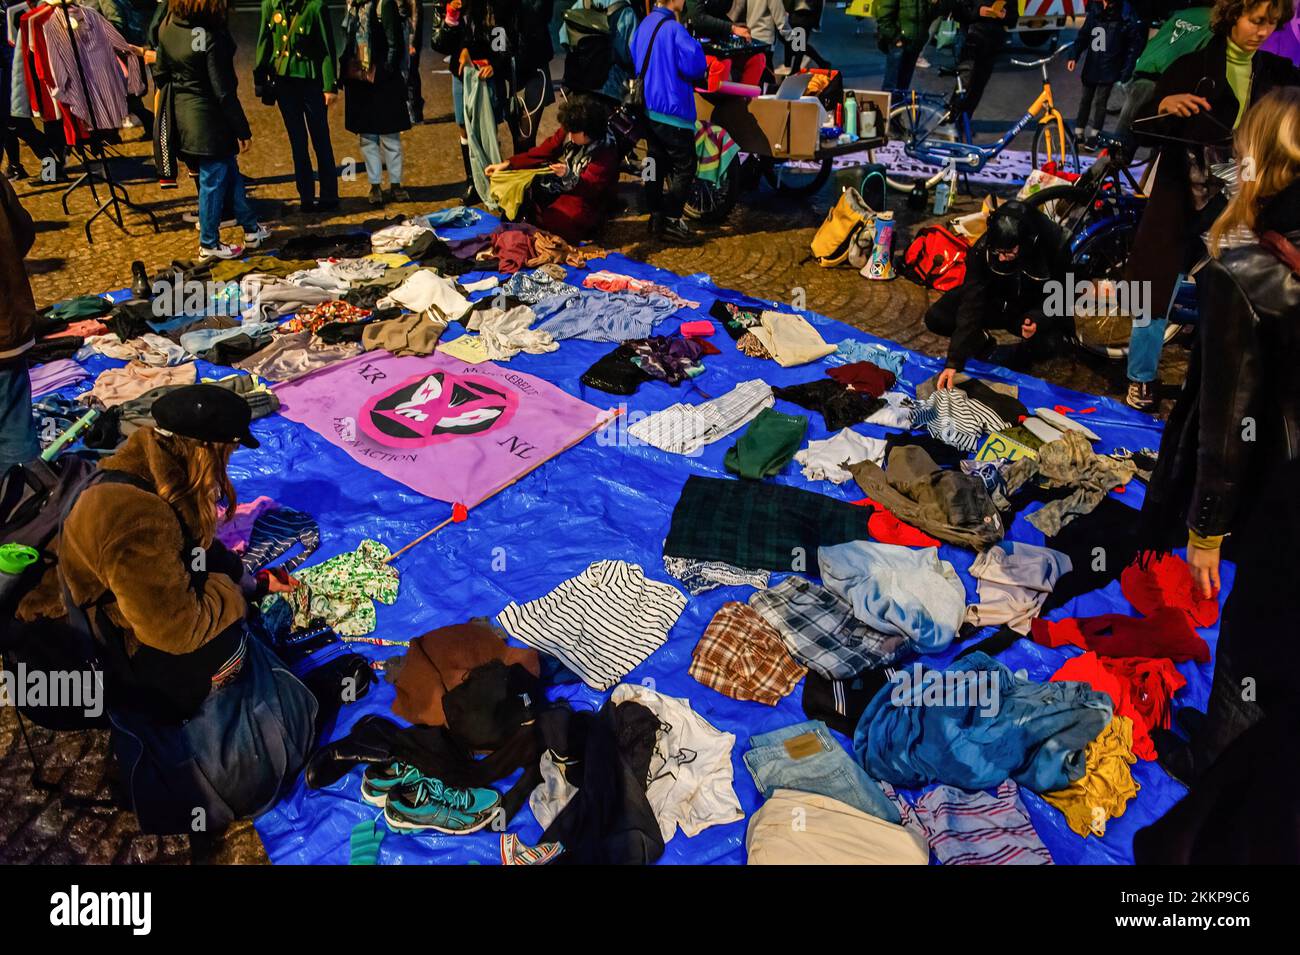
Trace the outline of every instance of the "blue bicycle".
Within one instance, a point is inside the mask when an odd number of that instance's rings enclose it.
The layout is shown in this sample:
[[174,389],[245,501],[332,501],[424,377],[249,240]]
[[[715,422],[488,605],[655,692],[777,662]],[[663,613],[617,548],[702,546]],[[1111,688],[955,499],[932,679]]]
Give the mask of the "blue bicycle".
[[[1031,153],[1033,169],[1052,161],[1062,170],[1078,174],[1080,166],[1076,142],[1067,122],[1055,105],[1047,64],[1071,45],[1065,43],[1046,57],[1031,61],[1011,60],[1016,66],[1041,68],[1042,88],[1024,114],[995,142],[986,145],[972,144],[967,117],[960,117],[960,127],[951,115],[946,96],[904,90],[899,103],[890,109],[889,126],[890,140],[901,140],[906,155],[916,161],[940,167],[934,175],[915,183],[886,178],[892,188],[912,193],[923,204],[927,192],[947,177],[955,188],[958,174],[979,171],[1000,154],[1032,123],[1036,124]],[[956,92],[960,96],[964,89],[958,74]]]

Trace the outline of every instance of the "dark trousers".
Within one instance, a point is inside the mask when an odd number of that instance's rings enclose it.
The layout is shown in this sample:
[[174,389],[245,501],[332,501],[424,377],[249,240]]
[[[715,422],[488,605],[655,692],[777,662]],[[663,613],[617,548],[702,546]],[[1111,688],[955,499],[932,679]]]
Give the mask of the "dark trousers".
[[796,51],[789,42],[784,42],[784,64],[795,71],[802,69],[806,58],[814,61],[819,68],[828,69],[832,64],[811,45],[811,38],[816,22],[816,15],[811,11],[795,11],[788,16],[791,27],[803,30],[803,51]]
[[[991,296],[989,304],[982,316],[983,344],[976,347],[971,357],[985,359],[993,355],[997,342],[989,332],[993,330],[1001,330],[1020,335],[1024,318],[1031,309],[1020,302],[999,300]],[[944,293],[927,311],[924,317],[926,328],[936,335],[952,338],[957,329],[957,319],[964,289],[960,287]],[[1038,329],[1034,336],[1018,344],[1021,349],[1016,355],[1031,359],[1045,356],[1050,350],[1053,336],[1059,336],[1063,330],[1059,325],[1051,324],[1041,316],[1037,316]]]
[[[649,120],[645,123],[648,153],[655,163],[653,174],[645,181],[645,194],[648,210],[653,214],[661,214],[669,218],[677,218],[681,216],[696,175],[697,163],[694,131]],[[668,189],[664,188],[664,177],[669,177]]]
[[[290,142],[297,188],[300,198],[305,201],[315,198],[315,176],[320,178],[320,200],[333,202],[338,198],[337,169],[331,144],[328,121],[322,86],[318,81],[278,76],[275,80],[276,101],[283,119]],[[308,144],[308,135],[316,155],[316,169],[313,170]]]
[[1113,83],[1095,85],[1084,83],[1076,127],[1101,131],[1104,127],[1109,101],[1114,87]]
[[951,107],[954,115],[965,113],[972,118],[981,100],[993,72],[997,55],[1002,47],[981,42],[973,43],[968,41],[963,47],[962,54],[957,66],[957,72],[965,92],[960,96],[954,96]]
[[53,154],[45,135],[37,129],[33,121],[29,118],[11,117],[4,131],[3,151],[7,163],[12,166],[19,165],[19,142],[25,142],[39,161]]

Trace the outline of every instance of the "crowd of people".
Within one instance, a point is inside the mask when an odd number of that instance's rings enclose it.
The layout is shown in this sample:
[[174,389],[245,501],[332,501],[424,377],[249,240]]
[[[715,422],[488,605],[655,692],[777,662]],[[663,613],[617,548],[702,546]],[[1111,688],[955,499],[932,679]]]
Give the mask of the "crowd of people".
[[[1260,723],[1292,730],[1300,717],[1292,596],[1300,586],[1295,561],[1277,557],[1278,544],[1300,536],[1300,386],[1293,371],[1300,353],[1300,57],[1269,52],[1270,39],[1295,27],[1293,0],[1225,0],[1157,16],[1124,0],[1092,2],[1067,59],[1084,88],[1075,133],[1085,145],[1098,146],[1117,85],[1127,90],[1115,134],[1154,146],[1159,162],[1125,277],[1150,286],[1152,320],[1134,325],[1128,360],[1129,404],[1152,411],[1165,324],[1181,277],[1193,276],[1199,300],[1198,336],[1187,378],[1167,425],[1142,516],[1146,552],[1184,547],[1199,596],[1218,597],[1222,555],[1231,551],[1237,576],[1224,608],[1209,708],[1186,742],[1169,732],[1158,738],[1161,763],[1199,798],[1214,800],[1224,753]],[[777,68],[771,45],[784,40],[783,70],[825,60],[805,39],[815,11],[770,0],[658,0],[648,12],[620,0],[580,0],[573,9],[601,13],[604,29],[586,33],[609,46],[572,68],[587,75],[586,88],[557,94],[551,79],[553,0],[454,0],[425,9],[410,0],[347,0],[340,30],[325,0],[262,0],[253,90],[283,116],[302,210],[327,212],[339,206],[338,177],[327,114],[342,93],[345,129],[358,136],[373,204],[407,200],[402,135],[423,118],[418,56],[425,42],[450,63],[468,203],[491,203],[514,188],[520,217],[575,244],[594,238],[614,206],[624,154],[610,115],[631,108],[658,172],[644,183],[650,232],[668,242],[696,245],[702,238],[685,215],[697,169],[695,90],[720,82],[768,82]],[[89,489],[64,517],[59,574],[45,581],[47,604],[109,607],[94,620],[130,660],[117,661],[132,691],[185,721],[213,712],[209,694],[263,693],[268,681],[254,676],[223,683],[224,672],[270,673],[274,663],[245,633],[248,603],[297,586],[291,577],[247,574],[215,544],[215,501],[235,502],[226,464],[237,446],[255,446],[247,405],[226,389],[196,384],[158,400],[154,428],[142,429],[103,466],[126,477]],[[223,261],[244,256],[271,236],[250,205],[238,161],[253,139],[240,99],[227,0],[167,0],[156,7],[116,0],[109,18],[150,67],[159,94],[153,109],[136,95],[132,113],[191,168],[198,188],[200,256]],[[1045,286],[1070,268],[1058,225],[1042,211],[1010,200],[997,207],[967,256],[965,283],[934,301],[924,325],[951,340],[937,389],[950,390],[972,358],[1024,368],[1057,345],[1068,331],[1044,312]],[[54,149],[31,120],[18,117],[4,129],[9,176],[0,182],[0,471],[38,457],[26,358],[37,309],[23,264],[36,232],[8,179],[22,178],[19,141],[43,158]],[[876,14],[888,88],[908,87],[938,22],[950,18],[964,29],[952,115],[976,112],[1017,12],[1012,0],[878,0]],[[316,699],[272,679],[275,720],[248,717],[255,699],[226,697],[251,753],[280,748],[303,759],[320,719]],[[210,554],[201,579],[177,557],[192,544]],[[560,38],[570,56],[579,49],[580,17],[566,21]],[[538,142],[540,118],[557,100],[558,129]],[[243,231],[242,243],[223,243],[219,226],[232,218]],[[501,157],[499,126],[508,126],[514,152]],[[701,44],[740,40],[735,56]],[[991,333],[1002,331],[1022,339],[1008,350]],[[1243,701],[1242,679],[1258,680],[1256,694]],[[280,776],[253,788],[274,794]],[[1221,178],[1228,161],[1237,163],[1235,180]]]

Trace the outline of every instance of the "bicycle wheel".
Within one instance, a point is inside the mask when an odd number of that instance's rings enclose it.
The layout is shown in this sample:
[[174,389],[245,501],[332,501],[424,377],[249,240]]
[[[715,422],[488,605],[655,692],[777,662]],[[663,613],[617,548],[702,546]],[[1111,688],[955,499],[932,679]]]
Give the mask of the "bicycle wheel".
[[1072,238],[1078,233],[1092,211],[1092,197],[1090,191],[1070,184],[1042,189],[1023,200],[1026,206],[1040,210],[1059,225]]
[[[958,138],[954,126],[942,122],[948,116],[946,107],[921,101],[901,103],[890,109],[888,133],[890,141],[898,141],[905,144],[922,142],[927,139],[953,142]],[[901,191],[911,191],[914,183],[886,176],[889,187]]]
[[1066,171],[1078,175],[1081,170],[1076,141],[1069,128],[1065,127],[1065,142],[1062,149],[1061,144],[1055,143],[1056,134],[1054,124],[1040,124],[1037,128],[1032,142],[1031,153],[1032,168],[1040,169],[1040,157],[1045,160],[1054,159],[1064,151]]
[[833,158],[828,156],[822,159],[780,161],[768,158],[762,164],[762,173],[767,182],[776,190],[791,196],[811,196],[818,192],[829,179],[833,170]]

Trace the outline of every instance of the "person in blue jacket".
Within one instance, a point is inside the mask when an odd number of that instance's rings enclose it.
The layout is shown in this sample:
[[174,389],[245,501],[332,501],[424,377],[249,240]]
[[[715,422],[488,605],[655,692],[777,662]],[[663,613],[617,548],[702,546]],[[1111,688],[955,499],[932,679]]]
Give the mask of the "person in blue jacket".
[[1074,131],[1075,137],[1087,149],[1097,149],[1098,136],[1103,130],[1110,98],[1115,85],[1131,78],[1137,59],[1145,44],[1145,27],[1124,0],[1094,0],[1088,6],[1087,15],[1070,51],[1067,69],[1073,73],[1080,58],[1085,55],[1081,77],[1083,92]]
[[[682,217],[696,172],[694,87],[703,83],[708,68],[702,46],[679,21],[686,0],[657,0],[655,7],[638,26],[632,41],[633,64],[643,76],[645,104],[645,132],[649,155],[654,164],[645,179],[647,205],[651,213],[650,228],[653,235],[678,244],[698,244],[699,238]],[[664,188],[665,177],[669,179],[668,188]]]

